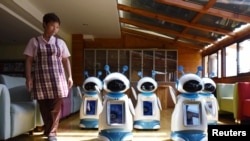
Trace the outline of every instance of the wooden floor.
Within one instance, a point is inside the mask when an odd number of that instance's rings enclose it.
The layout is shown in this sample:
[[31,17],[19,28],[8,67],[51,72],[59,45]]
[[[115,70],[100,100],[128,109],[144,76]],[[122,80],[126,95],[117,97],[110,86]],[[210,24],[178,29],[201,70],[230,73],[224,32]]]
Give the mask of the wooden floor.
[[[98,133],[97,129],[80,129],[79,126],[79,113],[76,113],[66,118],[61,120],[59,127],[58,134],[58,138],[57,136],[58,141],[94,141],[97,139]],[[171,114],[173,109],[169,108],[170,109],[164,110],[161,113],[161,128],[158,130],[152,130],[148,131],[142,130],[134,130],[133,133],[133,141],[171,141],[170,136],[170,128]],[[32,135],[25,134],[8,140],[9,141],[44,141],[48,140],[44,137],[43,138],[42,132],[34,132],[34,134]],[[234,119],[230,115],[228,116],[222,116],[219,120],[219,124],[234,124]]]

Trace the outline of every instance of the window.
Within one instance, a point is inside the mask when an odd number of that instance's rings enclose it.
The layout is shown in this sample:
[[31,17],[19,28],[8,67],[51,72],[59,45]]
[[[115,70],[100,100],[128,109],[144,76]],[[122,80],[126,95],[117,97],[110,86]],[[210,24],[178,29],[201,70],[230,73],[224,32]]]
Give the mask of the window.
[[209,66],[208,55],[204,57],[203,56],[204,67],[203,68],[204,76],[207,77],[209,76],[209,72],[208,74],[209,70],[208,72],[209,67],[207,66]]
[[151,50],[144,50],[143,53],[143,63],[142,61],[143,65],[143,71],[142,71],[144,76],[152,76],[152,70],[154,70],[154,52]]
[[138,71],[143,72],[143,76],[147,76],[152,77],[152,70],[156,71],[155,80],[159,82],[166,82],[170,81],[172,82],[176,80],[177,76],[177,50],[151,50],[147,49],[143,50],[136,50],[110,49],[106,50],[98,49],[84,49],[84,70],[91,72],[90,74],[96,76],[97,71],[101,71],[104,73],[101,77],[102,80],[106,76],[106,72],[103,69],[105,65],[110,65],[110,72],[122,72],[121,68],[125,65],[129,66],[129,70],[124,74],[132,81],[137,81],[141,78],[138,75]]
[[108,50],[107,53],[107,57],[108,55],[107,59],[107,63],[110,67],[111,68],[113,69],[111,70],[109,71],[122,71],[120,70],[122,67],[119,68],[118,66],[119,60],[118,50]]
[[167,51],[167,67],[166,65],[167,69],[168,77],[168,81],[176,81],[174,80],[178,77],[175,75],[177,75],[176,71],[177,61],[176,62],[177,58],[177,52],[175,51]]
[[236,76],[237,74],[237,43],[235,43],[225,48],[226,54],[225,59],[226,57],[226,77],[232,76]]
[[239,73],[245,73],[250,72],[250,62],[249,64],[250,56],[250,39],[246,39],[248,40],[245,40],[239,43]]
[[171,81],[166,78],[167,76],[167,66],[166,68],[167,62],[165,61],[167,56],[166,57],[166,52],[164,51],[157,51],[159,50],[155,51],[155,63],[154,61],[155,67],[155,71],[159,72],[158,73],[155,77],[156,80],[161,81],[167,81],[165,80],[169,81]]
[[217,75],[218,73],[218,66],[217,68],[218,64],[218,53],[215,53],[208,56],[208,68],[207,77],[209,77],[211,72],[212,73],[214,74],[214,78],[215,77],[219,76]]
[[87,70],[89,74],[89,76],[94,76],[96,75],[95,70],[96,70],[95,63],[96,65],[95,61],[96,63],[95,58],[96,58],[95,55],[95,50],[86,50],[84,56],[84,57],[89,59],[85,59],[85,63],[84,61],[85,66],[85,70]]
[[221,76],[221,50],[220,50],[217,52],[207,56],[204,58],[205,60],[204,59],[205,63],[204,72],[206,77],[216,77],[220,78]]
[[209,54],[203,57],[204,67],[204,72],[205,76],[209,76],[209,72],[214,72],[215,76],[213,77],[219,77],[217,78],[226,77],[238,77],[239,74],[246,73],[250,73],[250,63],[248,63],[250,59],[250,54],[249,56],[250,48],[250,39],[249,37],[245,39],[234,43],[219,50],[215,53]]
[[133,81],[137,81],[141,78],[137,75],[138,71],[142,71],[142,66],[143,68],[142,61],[143,61],[142,58],[142,52],[143,54],[142,50],[133,50],[135,51],[131,51],[131,67],[128,68],[131,68],[131,79],[129,80]]
[[[222,68],[221,70],[222,66],[222,58],[221,60],[222,56],[222,52],[223,51],[219,50],[217,56],[218,54],[218,59],[217,64],[218,62],[217,68],[218,66],[217,72],[218,78],[221,78],[222,74],[221,73]],[[215,75],[216,77],[216,74]]]

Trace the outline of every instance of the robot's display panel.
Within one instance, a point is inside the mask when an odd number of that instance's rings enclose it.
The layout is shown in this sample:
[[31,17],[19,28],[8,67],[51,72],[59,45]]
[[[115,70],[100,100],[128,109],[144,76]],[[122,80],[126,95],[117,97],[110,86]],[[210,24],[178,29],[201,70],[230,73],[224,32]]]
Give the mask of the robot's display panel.
[[84,109],[85,113],[84,111],[85,115],[96,115],[97,105],[97,100],[95,99],[86,99],[85,102],[85,108]]
[[201,125],[201,103],[199,102],[191,102],[193,103],[189,102],[191,103],[183,103],[184,119],[184,125],[187,126],[196,126]]
[[108,124],[124,124],[125,122],[125,103],[124,101],[114,100],[110,100],[112,101],[108,101],[107,104]]
[[206,103],[206,110],[208,115],[211,116],[215,116],[215,102],[213,101],[207,100]]
[[143,101],[143,115],[146,116],[152,116],[153,114],[153,108],[152,105],[153,107],[153,102],[151,101]]

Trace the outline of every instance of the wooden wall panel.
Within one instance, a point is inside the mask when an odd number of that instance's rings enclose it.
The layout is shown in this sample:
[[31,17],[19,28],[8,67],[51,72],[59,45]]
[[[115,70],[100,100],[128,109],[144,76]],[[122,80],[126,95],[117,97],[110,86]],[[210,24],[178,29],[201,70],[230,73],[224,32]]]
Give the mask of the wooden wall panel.
[[[202,57],[200,51],[198,50],[187,48],[186,49],[182,47],[181,46],[178,50],[178,63],[179,67],[180,65],[184,67],[184,72],[195,73],[196,73],[197,69],[197,67],[202,65],[202,59],[201,59]],[[177,76],[180,76],[180,72],[179,75]]]
[[213,80],[217,83],[228,83],[243,82],[249,82],[250,80],[250,75],[249,77],[246,73],[246,75],[235,76],[231,77],[227,77],[217,78],[213,78]]
[[122,40],[120,39],[96,39],[93,41],[84,41],[85,47],[86,48],[96,48],[100,49],[113,48],[122,48]]
[[164,43],[162,42],[160,42],[156,40],[151,40],[147,38],[140,37],[131,35],[125,35],[123,36],[124,38],[124,44],[125,48],[157,48],[159,49],[164,48]]
[[83,50],[84,46],[83,37],[81,34],[73,34],[72,37],[72,67],[71,66],[72,70],[72,76],[74,84],[74,85],[81,86],[83,82]]

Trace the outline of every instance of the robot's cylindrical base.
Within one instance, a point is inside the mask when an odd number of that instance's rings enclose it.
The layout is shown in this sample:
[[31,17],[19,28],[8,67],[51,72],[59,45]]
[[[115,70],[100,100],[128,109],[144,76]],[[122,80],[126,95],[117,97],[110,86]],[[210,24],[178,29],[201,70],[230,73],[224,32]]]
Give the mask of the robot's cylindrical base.
[[129,132],[119,131],[119,129],[114,129],[110,130],[103,130],[99,132],[98,140],[105,141],[127,141],[131,140],[132,141],[133,137],[133,136],[132,132]]
[[181,131],[171,132],[171,139],[174,141],[206,141],[208,140],[207,137],[206,133],[202,132],[204,131],[192,130],[184,130],[186,131]]

